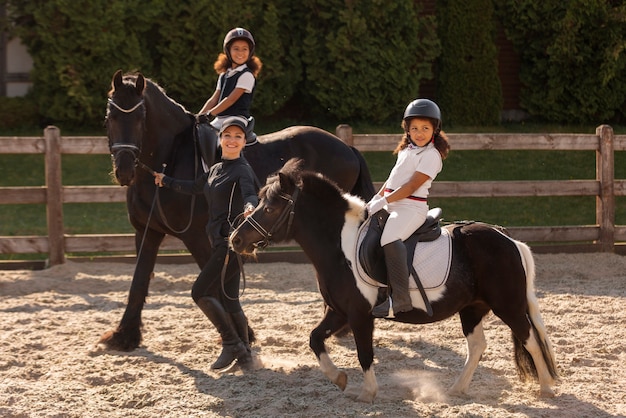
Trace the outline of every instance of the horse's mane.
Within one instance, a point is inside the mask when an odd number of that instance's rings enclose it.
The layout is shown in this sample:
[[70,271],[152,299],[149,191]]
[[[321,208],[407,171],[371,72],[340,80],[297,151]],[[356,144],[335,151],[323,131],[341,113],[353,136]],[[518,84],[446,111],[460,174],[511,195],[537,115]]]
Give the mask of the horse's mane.
[[[177,102],[167,95],[166,90],[150,78],[144,77],[146,86],[144,93],[145,96],[156,101],[162,102],[161,105],[169,104],[177,107],[185,113],[190,114],[190,112],[181,104]],[[138,77],[139,73],[128,73],[123,75],[123,81],[124,85],[134,88]],[[112,97],[115,88],[112,88],[108,93],[108,97]]]

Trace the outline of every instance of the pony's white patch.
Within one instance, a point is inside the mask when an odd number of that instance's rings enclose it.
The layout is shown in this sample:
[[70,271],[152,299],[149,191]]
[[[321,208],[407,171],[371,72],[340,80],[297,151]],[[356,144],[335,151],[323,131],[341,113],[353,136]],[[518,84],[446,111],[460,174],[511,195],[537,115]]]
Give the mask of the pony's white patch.
[[[345,215],[345,220],[341,234],[341,243],[342,251],[352,267],[353,274],[357,274],[355,269],[357,265],[358,261],[355,256],[355,248],[357,247],[358,231],[360,226],[365,219],[365,203],[359,198],[347,193],[343,195],[349,205],[349,209]],[[378,293],[378,287],[367,284],[355,276],[355,281],[358,288],[363,295],[373,307],[376,301]]]

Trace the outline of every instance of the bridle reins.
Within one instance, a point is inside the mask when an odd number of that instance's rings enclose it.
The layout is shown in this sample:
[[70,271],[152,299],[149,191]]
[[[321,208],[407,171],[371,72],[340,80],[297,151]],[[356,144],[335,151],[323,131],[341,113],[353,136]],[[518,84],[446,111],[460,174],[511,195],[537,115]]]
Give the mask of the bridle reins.
[[286,223],[287,227],[285,233],[287,235],[292,225],[295,212],[295,204],[301,189],[297,186],[292,195],[281,193],[277,196],[287,201],[287,205],[283,209],[276,221],[268,231],[257,221],[254,219],[253,214],[246,217],[242,225],[247,222],[262,236],[262,239],[253,244],[254,247],[263,249],[269,245],[275,233]]

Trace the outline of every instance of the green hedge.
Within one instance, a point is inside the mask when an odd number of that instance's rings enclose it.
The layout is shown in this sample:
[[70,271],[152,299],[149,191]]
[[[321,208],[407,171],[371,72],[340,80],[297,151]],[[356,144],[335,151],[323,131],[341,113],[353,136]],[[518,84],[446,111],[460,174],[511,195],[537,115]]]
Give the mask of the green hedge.
[[196,112],[215,88],[216,75],[212,67],[226,31],[235,26],[248,27],[257,39],[257,53],[264,63],[253,105],[253,113],[258,116],[287,115],[353,123],[365,120],[376,122],[397,121],[407,103],[418,95],[420,84],[436,75],[439,82],[435,100],[440,103],[447,122],[476,125],[497,123],[501,100],[493,40],[496,24],[492,11],[521,56],[521,106],[534,117],[549,122],[604,123],[625,117],[626,78],[622,77],[625,68],[626,4],[593,0],[547,2],[540,0],[473,0],[469,2],[436,1],[439,25],[433,16],[420,15],[420,1],[346,0],[289,0],[229,1],[199,0],[192,2],[121,0],[0,0],[6,7],[11,34],[20,36],[33,58],[33,96],[43,121],[69,126],[100,126],[104,115],[106,94],[115,70],[140,71],[164,87],[171,97]]
[[300,102],[304,116],[320,115],[338,119],[352,118],[378,120],[397,115],[408,101],[416,96],[421,81],[432,77],[430,66],[439,51],[432,18],[417,19],[418,7],[412,2],[388,2],[381,0],[346,2],[342,0],[293,2],[289,0],[216,2],[211,0],[191,2],[168,2],[159,0],[143,3],[137,0],[24,0],[6,5],[15,35],[20,36],[34,59],[33,79],[35,96],[42,114],[53,122],[61,121],[77,125],[101,122],[104,112],[104,99],[109,88],[112,74],[118,69],[126,71],[139,70],[165,88],[169,95],[195,112],[212,93],[217,78],[212,65],[222,48],[223,35],[234,26],[244,26],[251,30],[257,40],[257,53],[264,63],[253,105],[253,112],[261,116],[270,115]]
[[626,5],[621,2],[612,2],[592,0],[580,0],[559,2],[539,0],[503,0],[494,3],[508,38],[513,42],[522,59],[520,79],[524,86],[521,95],[521,105],[532,115],[545,121],[571,123],[604,123],[625,115],[626,81],[624,74],[626,67]]
[[477,0],[464,2],[447,0],[437,2],[438,12],[438,31],[442,44],[442,53],[439,60],[438,85],[437,94],[446,124],[470,126],[495,125],[499,123],[503,100],[498,71],[497,51],[495,43],[496,28],[492,0]]

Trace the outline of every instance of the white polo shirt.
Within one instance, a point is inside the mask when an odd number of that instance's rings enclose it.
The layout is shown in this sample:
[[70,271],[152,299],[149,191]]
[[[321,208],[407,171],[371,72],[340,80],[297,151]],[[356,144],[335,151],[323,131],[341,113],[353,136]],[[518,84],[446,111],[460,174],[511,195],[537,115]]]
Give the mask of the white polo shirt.
[[410,146],[402,150],[398,153],[397,160],[386,182],[386,187],[395,190],[399,188],[404,184],[409,181],[416,171],[429,176],[429,180],[425,181],[412,195],[416,197],[427,198],[432,182],[443,167],[443,162],[440,154],[431,141],[427,146],[423,147]]

